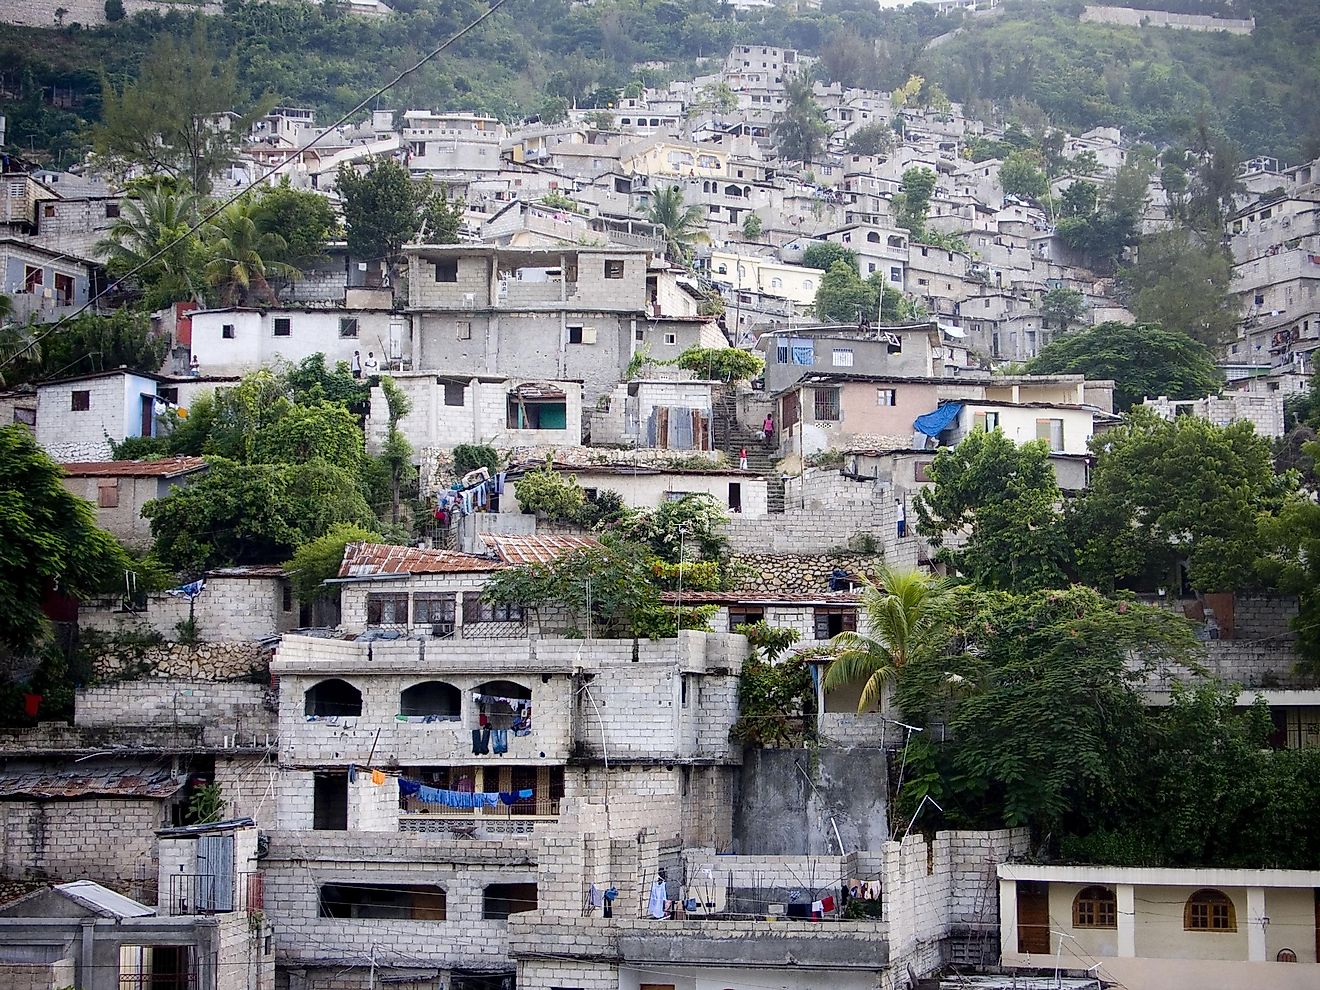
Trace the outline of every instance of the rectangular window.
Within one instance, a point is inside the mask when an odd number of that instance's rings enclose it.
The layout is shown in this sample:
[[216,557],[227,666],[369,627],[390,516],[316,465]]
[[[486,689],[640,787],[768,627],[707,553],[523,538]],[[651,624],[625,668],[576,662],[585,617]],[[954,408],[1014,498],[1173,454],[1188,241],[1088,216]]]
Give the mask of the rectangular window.
[[929,483],[931,480],[929,472],[933,462],[929,461],[919,461],[914,463],[914,481],[920,483]]
[[664,343],[667,345],[676,345],[676,333],[665,333],[664,338]]
[[105,508],[113,508],[119,505],[119,482],[117,478],[98,481],[98,507]]
[[281,584],[281,609],[285,612],[291,612],[293,608],[293,597],[291,584],[286,583]]
[[893,282],[898,283],[902,281],[902,272],[900,267],[891,267],[890,272],[890,281]]
[[29,293],[33,292],[44,284],[44,272],[42,268],[36,266],[26,265],[24,271],[24,291]]
[[457,283],[457,279],[458,269],[457,260],[437,262],[435,268],[435,282],[440,283]]
[[349,884],[326,884],[319,887],[320,918],[446,921],[446,892],[439,886],[390,883],[387,887],[353,883]]
[[472,335],[471,326],[471,322],[464,320],[456,321],[456,335],[458,340],[470,340]]
[[463,608],[465,625],[484,623],[522,623],[525,618],[524,608],[516,605],[500,604],[484,602],[475,594],[470,593],[464,596]]
[[896,405],[896,389],[890,388],[878,388],[877,395],[878,405],[884,407],[892,407]]
[[224,324],[222,327],[222,339],[234,339],[236,335],[236,329],[234,324]]
[[120,204],[116,202],[105,204],[104,214],[106,218],[111,219],[120,217]]
[[855,608],[845,607],[817,607],[814,611],[814,634],[816,640],[827,640],[842,632],[855,632],[857,627],[857,612]]
[[396,593],[368,593],[367,598],[367,625],[408,625],[408,595]]
[[1051,451],[1060,452],[1064,450],[1063,420],[1059,418],[1036,419],[1036,438],[1047,440]]
[[456,593],[420,593],[413,596],[413,622],[417,625],[447,625],[452,632],[456,611]]
[[584,327],[580,325],[571,325],[567,327],[568,343],[573,344],[583,344],[583,333]]
[[291,318],[275,318],[273,322],[273,335],[286,337],[291,335]]
[[339,326],[339,336],[342,338],[357,338],[359,334],[359,322],[357,318],[340,317],[338,322]]
[[74,390],[71,394],[71,411],[88,411],[90,408],[90,390]]
[[814,399],[814,417],[816,421],[837,422],[840,418],[840,390],[836,387],[813,389]]
[[836,348],[832,350],[832,362],[834,367],[852,367],[854,362],[854,351],[850,348]]
[[608,279],[622,279],[624,276],[624,260],[606,260],[604,264],[604,277]]
[[780,364],[788,364],[790,359],[790,351],[788,339],[779,339],[776,343],[776,361]]
[[537,910],[537,887],[535,883],[499,883],[487,885],[483,891],[482,920],[507,920],[511,914]]
[[159,386],[157,390],[157,394],[160,399],[165,402],[172,405],[178,405],[179,397],[177,386]]
[[313,773],[313,830],[348,830],[348,786],[347,773],[342,771],[329,771]]
[[56,214],[56,209],[55,205],[51,203],[48,203],[43,205],[43,216],[46,218],[53,218]]
[[443,383],[444,395],[444,402],[445,406],[456,407],[462,407],[465,403],[465,385],[460,382],[450,382],[448,381]]
[[57,305],[67,306],[72,304],[74,300],[74,278],[69,275],[57,273],[54,276],[54,288]]
[[520,402],[516,396],[510,395],[508,405],[507,428],[512,429],[541,430],[563,430],[567,428],[566,401],[537,402],[527,401]]
[[765,611],[763,607],[755,606],[729,606],[729,631],[734,633],[739,625],[750,625],[765,620]]
[[973,427],[987,432],[1000,428],[1000,415],[998,411],[976,412],[973,418]]

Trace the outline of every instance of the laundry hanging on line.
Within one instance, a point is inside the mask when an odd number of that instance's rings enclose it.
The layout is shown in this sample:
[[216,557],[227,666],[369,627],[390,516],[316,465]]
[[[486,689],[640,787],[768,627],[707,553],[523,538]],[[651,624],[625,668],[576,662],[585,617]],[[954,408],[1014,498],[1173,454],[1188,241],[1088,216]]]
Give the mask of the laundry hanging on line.
[[534,798],[534,789],[527,788],[511,792],[479,792],[451,790],[433,787],[400,776],[399,785],[401,797],[415,797],[424,803],[441,805],[464,810],[487,807],[495,807],[500,804],[510,805],[520,800],[528,800]]

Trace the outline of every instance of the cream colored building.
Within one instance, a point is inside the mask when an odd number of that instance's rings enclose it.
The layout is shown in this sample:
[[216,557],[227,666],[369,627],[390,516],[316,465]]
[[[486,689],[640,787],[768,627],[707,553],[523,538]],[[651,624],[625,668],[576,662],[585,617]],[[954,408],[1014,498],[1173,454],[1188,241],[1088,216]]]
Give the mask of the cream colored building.
[[1320,969],[1316,964],[1320,924],[1320,872],[1280,870],[1036,866],[1004,863],[997,868],[1000,888],[1000,934],[1003,965],[1008,968],[1083,970],[1105,982],[1136,990],[1298,990],[1320,986]]
[[750,291],[788,300],[799,306],[809,306],[814,303],[816,292],[825,273],[821,270],[800,265],[785,264],[771,258],[714,251],[710,258],[710,278],[717,283],[732,286],[737,292]]

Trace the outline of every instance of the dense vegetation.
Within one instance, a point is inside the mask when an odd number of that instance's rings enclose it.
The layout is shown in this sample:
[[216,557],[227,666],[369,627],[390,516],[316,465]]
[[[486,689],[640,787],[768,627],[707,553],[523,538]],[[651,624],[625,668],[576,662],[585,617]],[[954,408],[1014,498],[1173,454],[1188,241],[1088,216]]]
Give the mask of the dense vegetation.
[[[925,5],[883,11],[868,0],[824,0],[820,9],[790,13],[777,8],[738,13],[714,0],[605,0],[588,6],[561,0],[513,0],[488,22],[394,90],[385,106],[442,106],[488,112],[510,119],[535,113],[559,114],[566,101],[601,107],[631,88],[687,76],[737,43],[784,44],[821,57],[820,76],[892,91],[919,72],[932,82],[928,88],[989,114],[988,100],[1012,105],[1011,114],[1029,126],[1047,114],[1056,124],[1076,130],[1111,124],[1150,140],[1175,139],[1200,115],[1247,150],[1296,159],[1320,138],[1320,110],[1309,97],[1320,84],[1320,70],[1312,55],[1320,39],[1320,11],[1285,0],[1252,0],[1258,30],[1250,37],[1077,24],[1080,2],[1010,3],[999,16],[971,19],[958,34],[927,50],[927,42],[960,26],[959,16],[938,16]],[[223,16],[203,18],[215,51],[235,53],[240,83],[254,105],[266,93],[281,103],[316,107],[324,120],[344,110],[477,16],[484,7],[473,0],[441,5],[399,0],[395,17],[384,20],[350,17],[333,4],[295,4],[226,0]],[[84,124],[101,116],[103,78],[118,85],[133,76],[160,34],[191,35],[198,15],[183,10],[127,18],[102,27],[8,28],[0,47],[5,97],[0,100],[14,146],[51,151],[67,165],[85,142]],[[57,94],[58,107],[41,94]]]

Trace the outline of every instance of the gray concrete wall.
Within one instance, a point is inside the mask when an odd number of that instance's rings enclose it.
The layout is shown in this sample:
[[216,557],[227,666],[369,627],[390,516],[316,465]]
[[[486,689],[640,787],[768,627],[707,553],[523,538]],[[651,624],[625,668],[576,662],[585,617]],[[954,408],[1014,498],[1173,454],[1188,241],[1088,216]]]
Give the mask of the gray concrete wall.
[[749,749],[745,751],[740,786],[734,806],[734,842],[740,855],[838,855],[835,826],[846,852],[879,849],[888,838],[887,803],[887,777],[883,752],[877,749],[822,750],[815,756],[802,749]]

